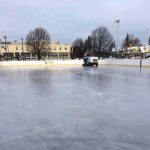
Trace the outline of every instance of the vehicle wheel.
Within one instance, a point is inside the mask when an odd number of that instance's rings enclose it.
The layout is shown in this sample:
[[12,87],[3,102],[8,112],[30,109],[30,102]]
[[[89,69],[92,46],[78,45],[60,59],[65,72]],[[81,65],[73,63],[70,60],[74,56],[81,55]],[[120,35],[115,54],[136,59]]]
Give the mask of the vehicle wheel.
[[93,65],[91,62],[90,64],[91,68]]

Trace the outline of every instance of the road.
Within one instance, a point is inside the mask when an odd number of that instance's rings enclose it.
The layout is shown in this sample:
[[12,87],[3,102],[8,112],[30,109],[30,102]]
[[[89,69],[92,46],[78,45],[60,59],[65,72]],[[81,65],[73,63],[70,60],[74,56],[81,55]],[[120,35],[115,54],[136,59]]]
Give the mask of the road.
[[85,67],[86,68],[78,67],[33,67],[15,68],[16,67],[9,68],[0,67],[0,150],[149,150],[150,148],[150,69],[142,69],[140,72],[139,68],[129,67],[115,67],[101,66],[97,68]]

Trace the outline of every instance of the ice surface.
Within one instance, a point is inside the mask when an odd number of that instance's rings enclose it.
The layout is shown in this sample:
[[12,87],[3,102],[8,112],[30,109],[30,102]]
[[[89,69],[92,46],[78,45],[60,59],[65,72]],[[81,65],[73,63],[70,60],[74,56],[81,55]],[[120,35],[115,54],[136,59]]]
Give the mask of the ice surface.
[[150,69],[143,69],[140,72],[139,68],[113,67],[101,67],[97,68],[85,67],[86,68],[78,67],[64,67],[50,67],[46,68],[42,67],[26,68],[0,68],[0,150],[149,150],[150,148]]

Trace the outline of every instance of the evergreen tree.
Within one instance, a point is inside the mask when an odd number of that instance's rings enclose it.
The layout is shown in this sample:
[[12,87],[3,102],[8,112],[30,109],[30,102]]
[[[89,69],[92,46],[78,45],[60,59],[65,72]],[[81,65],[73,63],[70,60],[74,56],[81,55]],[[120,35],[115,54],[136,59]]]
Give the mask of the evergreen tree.
[[127,35],[124,40],[122,44],[122,48],[123,48],[127,49],[128,47],[139,46],[141,45],[141,43],[139,39],[139,38],[133,36],[135,35],[131,34],[128,34],[127,32]]
[[129,36],[128,32],[125,40],[126,42],[126,47],[130,47]]
[[83,39],[79,38],[77,38],[73,43],[73,55],[72,53],[74,59],[75,58],[80,58],[78,59],[83,58],[84,54],[84,43]]

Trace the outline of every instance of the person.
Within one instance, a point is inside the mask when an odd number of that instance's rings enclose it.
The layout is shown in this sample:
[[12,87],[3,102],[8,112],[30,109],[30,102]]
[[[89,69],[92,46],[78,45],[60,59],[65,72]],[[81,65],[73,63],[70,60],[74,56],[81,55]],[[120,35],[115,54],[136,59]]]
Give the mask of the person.
[[142,68],[142,55],[140,58],[140,71]]

